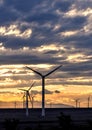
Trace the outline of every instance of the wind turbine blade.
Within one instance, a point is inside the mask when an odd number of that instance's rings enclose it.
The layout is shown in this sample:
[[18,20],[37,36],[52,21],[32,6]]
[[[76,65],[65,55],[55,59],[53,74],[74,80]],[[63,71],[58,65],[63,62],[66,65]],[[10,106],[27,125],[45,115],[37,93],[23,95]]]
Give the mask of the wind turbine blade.
[[23,97],[24,99],[26,95],[24,93]]
[[45,75],[45,77],[49,75],[61,67],[63,66],[61,65],[57,67]]
[[26,91],[28,90],[23,89],[19,89],[19,90]]
[[26,96],[26,95],[25,92],[22,98],[24,101]]
[[26,66],[26,68],[31,70],[35,73],[41,76],[43,75],[39,72],[31,68]]
[[29,91],[33,86],[35,82],[34,81],[31,85],[31,87],[27,90]]

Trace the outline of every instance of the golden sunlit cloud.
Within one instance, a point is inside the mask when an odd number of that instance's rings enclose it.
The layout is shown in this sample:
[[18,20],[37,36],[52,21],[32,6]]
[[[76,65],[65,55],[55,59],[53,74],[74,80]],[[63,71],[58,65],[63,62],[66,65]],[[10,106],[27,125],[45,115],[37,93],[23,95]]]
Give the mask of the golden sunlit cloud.
[[22,54],[23,55],[28,54],[32,54],[33,52],[31,48],[27,47],[25,47],[17,49],[12,50],[11,48],[5,48],[3,45],[3,43],[0,43],[0,55],[8,55],[6,54],[11,55],[21,55]]
[[57,15],[62,15],[63,13],[61,10],[57,9],[56,11]]
[[73,78],[72,77],[72,81],[71,80],[70,78],[70,80],[68,79],[67,81],[72,82],[73,81],[82,82],[80,83],[84,82],[87,82],[92,81],[91,79],[87,79],[85,76],[85,80],[83,77],[75,77],[77,78]]
[[55,25],[55,26],[53,30],[54,31],[58,30],[61,26],[62,25],[59,24]]
[[36,65],[35,66],[35,67],[40,68],[50,69],[52,66],[51,64],[38,64]]
[[0,43],[0,55],[4,55],[4,56],[8,54],[8,57],[10,55],[14,56],[12,55],[32,55],[30,56],[35,55],[39,57],[43,57],[44,56],[40,54],[51,50],[52,51],[61,51],[59,50],[63,51],[66,51],[67,50],[65,46],[64,45],[60,45],[56,44],[58,45],[55,44],[43,45],[39,47],[33,48],[35,49],[28,47],[24,46],[23,48],[16,49],[6,48],[4,47],[4,43]]
[[[31,85],[32,82],[35,82],[34,87],[30,91],[30,95],[33,90],[35,97],[35,102],[41,105],[42,101],[42,78],[38,75],[37,75],[31,70],[26,67],[27,66],[36,70],[44,76],[45,80],[45,97],[46,103],[58,104],[70,104],[75,105],[75,98],[82,98],[86,97],[92,93],[91,87],[92,83],[92,73],[91,69],[92,61],[91,63],[92,55],[91,43],[92,23],[92,9],[90,4],[91,2],[81,0],[75,1],[62,1],[56,0],[49,3],[49,1],[44,1],[40,4],[32,2],[30,8],[25,3],[21,4],[17,1],[15,4],[15,1],[10,3],[9,0],[0,0],[0,4],[2,15],[0,30],[1,41],[0,44],[0,63],[1,61],[0,70],[0,103],[4,102],[13,102],[13,107],[15,101],[20,102],[23,106],[23,98],[24,92],[22,92],[18,89],[28,89]],[[58,67],[60,63],[63,66],[55,73],[50,73],[57,65]],[[81,104],[86,107],[86,104]],[[48,5],[51,4],[51,6]]]
[[90,15],[87,20],[87,24],[83,27],[83,29],[86,35],[88,35],[92,33],[92,22],[91,24],[92,19],[92,15]]
[[77,31],[65,31],[67,32],[63,32],[60,34],[66,37],[70,36],[75,35],[79,32]]
[[32,32],[32,30],[30,29],[28,29],[23,32],[20,31],[22,30],[19,30],[17,25],[10,25],[9,27],[1,26],[0,29],[0,35],[3,36],[10,36],[11,35],[16,37],[20,37],[24,39],[29,38],[31,36]]
[[42,52],[51,51],[49,50],[53,51],[66,50],[64,45],[59,45],[58,43],[56,44],[52,43],[47,45],[46,44],[42,45],[41,46],[31,50],[38,52]]
[[57,46],[54,44],[50,44],[48,45],[43,45],[40,47],[38,49],[39,52],[50,50],[58,50]]
[[77,53],[77,54],[70,55],[67,57],[67,61],[72,62],[72,63],[77,62],[77,63],[80,62],[88,61],[89,59],[83,57],[87,57],[83,54],[81,54]]
[[83,16],[87,16],[92,14],[92,8],[87,8],[85,11],[84,9],[80,10],[76,9],[77,8],[73,9],[75,8],[73,7],[74,8],[69,11],[63,16],[68,17]]

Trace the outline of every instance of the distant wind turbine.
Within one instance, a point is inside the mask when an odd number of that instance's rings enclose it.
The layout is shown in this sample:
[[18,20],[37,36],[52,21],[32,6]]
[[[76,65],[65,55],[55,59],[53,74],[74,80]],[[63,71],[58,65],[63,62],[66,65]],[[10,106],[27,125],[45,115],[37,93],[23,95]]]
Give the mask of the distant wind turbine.
[[19,90],[25,91],[26,99],[26,116],[28,116],[29,115],[28,110],[28,97],[31,101],[31,98],[29,92],[33,86],[34,84],[34,82],[33,82],[30,88],[26,90],[27,89],[19,89]]
[[31,94],[31,99],[32,109],[34,106],[34,97],[36,96]]
[[76,107],[77,109],[78,105],[79,99],[75,99]]
[[80,107],[80,100],[79,102],[79,109]]
[[90,106],[90,96],[88,96],[87,100],[88,98],[88,109]]
[[24,94],[22,98],[23,98],[23,108],[25,108],[25,101],[26,93],[24,91]]
[[26,68],[31,70],[35,73],[39,75],[42,79],[42,117],[45,117],[45,78],[51,74],[62,66],[63,65],[61,65],[57,67],[51,71],[44,75],[41,73],[31,68],[26,66]]
[[17,102],[15,100],[14,105],[16,109]]

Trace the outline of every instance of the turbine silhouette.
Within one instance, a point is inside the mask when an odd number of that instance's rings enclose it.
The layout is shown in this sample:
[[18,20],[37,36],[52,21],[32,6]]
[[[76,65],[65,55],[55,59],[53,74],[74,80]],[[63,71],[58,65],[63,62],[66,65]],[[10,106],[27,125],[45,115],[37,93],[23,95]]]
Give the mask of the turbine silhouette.
[[90,98],[92,97],[88,96],[87,101],[88,99],[88,109],[90,106]]
[[26,94],[22,97],[25,98],[23,97],[26,96],[26,116],[30,115],[29,114],[28,109],[28,98],[29,98],[31,102],[31,98],[29,92],[33,86],[34,85],[34,81],[31,86],[31,87],[26,90],[27,89],[18,89],[25,92],[25,93]]
[[42,117],[45,117],[45,78],[51,74],[62,66],[63,65],[61,65],[57,67],[51,71],[44,75],[41,73],[31,68],[26,66],[26,68],[32,70],[32,71],[40,76],[42,80]]
[[24,94],[22,98],[23,98],[23,108],[25,108],[25,101],[26,93],[24,91]]
[[80,99],[75,99],[76,107],[77,109],[78,105]]
[[31,99],[32,109],[34,106],[34,102],[35,94],[34,96],[31,92]]

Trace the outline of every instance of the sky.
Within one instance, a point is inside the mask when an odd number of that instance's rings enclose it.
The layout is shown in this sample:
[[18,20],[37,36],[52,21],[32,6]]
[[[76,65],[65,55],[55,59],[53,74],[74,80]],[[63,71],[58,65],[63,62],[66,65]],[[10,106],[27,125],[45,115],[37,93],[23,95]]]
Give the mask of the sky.
[[[35,97],[35,104],[41,104],[41,92],[42,88],[41,83],[41,78],[30,70],[29,70],[24,66],[28,66],[38,71],[44,75],[59,65],[64,65],[56,71],[45,79],[45,104],[66,104],[70,105],[75,106],[76,99],[79,99],[81,107],[87,107],[87,102],[88,97],[92,95],[92,0],[26,0],[28,1],[22,0],[0,0],[0,102],[16,102],[22,102],[23,98],[24,92],[18,89],[27,89],[31,86],[32,82],[35,82],[34,86],[32,87],[31,92]],[[5,107],[9,107],[8,105]]]

